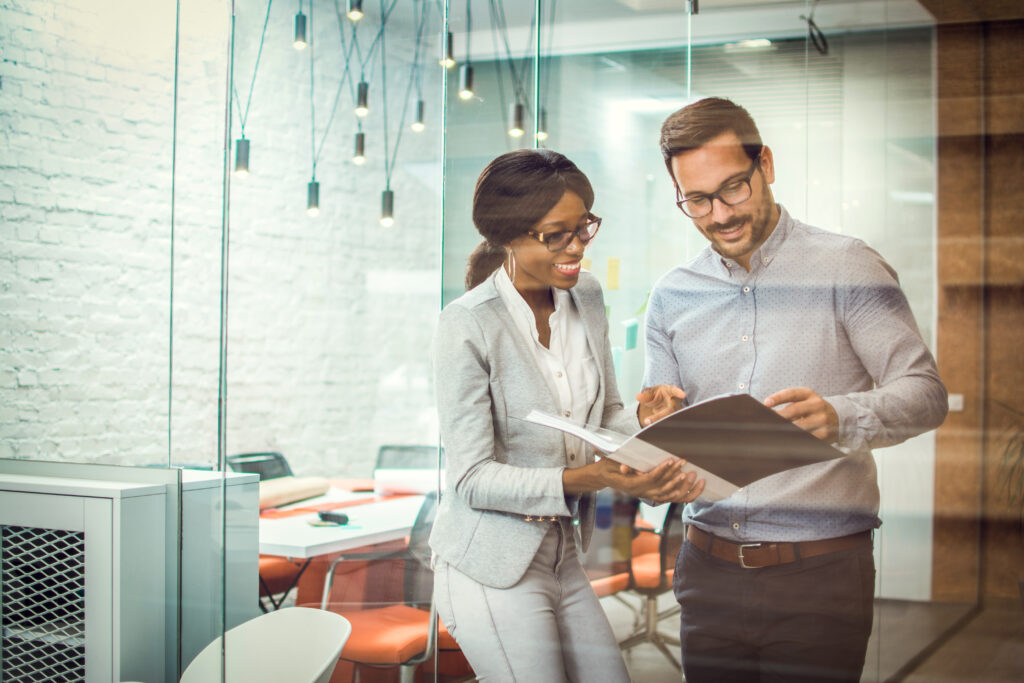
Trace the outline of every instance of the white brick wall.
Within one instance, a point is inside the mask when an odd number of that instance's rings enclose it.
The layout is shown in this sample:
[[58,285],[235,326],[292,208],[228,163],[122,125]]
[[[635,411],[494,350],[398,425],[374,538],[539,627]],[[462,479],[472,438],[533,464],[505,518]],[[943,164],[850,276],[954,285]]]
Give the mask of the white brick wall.
[[[175,3],[67,0],[60,2],[6,2],[0,10],[0,220],[0,456],[141,464],[166,463],[169,446],[173,462],[212,463],[216,452],[224,105],[229,18],[223,6],[190,0],[181,4],[177,137],[173,129]],[[274,6],[245,131],[251,142],[251,176],[240,182],[232,178],[230,217],[227,450],[281,449],[300,473],[366,476],[379,443],[435,441],[428,348],[439,303],[439,192],[438,71],[428,59],[423,86],[434,126],[421,136],[404,131],[393,180],[396,225],[387,231],[377,224],[384,178],[379,59],[373,65],[366,165],[359,169],[349,162],[355,125],[347,83],[318,164],[322,215],[314,221],[303,212],[311,165],[309,54],[291,48],[295,6]],[[332,3],[318,2],[314,9],[317,146],[322,138],[344,63]],[[387,37],[390,140],[394,145],[408,78],[412,27],[395,13],[394,32]],[[245,106],[266,3],[238,3],[235,64],[239,98]],[[379,274],[437,284],[404,290],[378,286]],[[359,30],[364,56],[376,27],[368,21]],[[172,151],[177,154],[172,206]],[[238,136],[238,110],[234,110],[232,138]]]

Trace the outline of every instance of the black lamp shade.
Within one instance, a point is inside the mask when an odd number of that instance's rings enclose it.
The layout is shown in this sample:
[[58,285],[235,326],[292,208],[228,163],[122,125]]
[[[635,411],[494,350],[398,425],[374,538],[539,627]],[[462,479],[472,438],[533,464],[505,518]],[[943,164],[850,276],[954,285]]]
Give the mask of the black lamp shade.
[[357,102],[355,112],[358,116],[365,116],[368,112],[368,92],[369,84],[365,81],[359,81],[357,88]]
[[248,139],[243,137],[236,140],[235,155],[235,164],[234,169],[236,173],[245,174],[249,173],[249,153],[250,145]]
[[459,76],[459,96],[463,99],[470,99],[473,95],[473,67],[469,64],[464,64],[460,67]]
[[365,133],[361,131],[355,134],[354,145],[353,162],[357,164],[362,164],[365,160]]
[[312,216],[318,215],[319,211],[319,183],[316,181],[312,181],[308,183],[307,190],[307,212]]
[[394,194],[392,190],[384,190],[382,193],[382,205],[380,223],[387,228],[393,224],[393,216]]
[[306,34],[306,17],[301,11],[295,15],[295,30],[294,45],[297,49],[301,49],[305,47],[307,43]]
[[508,132],[511,137],[521,137],[524,132],[524,126],[525,108],[523,104],[517,102],[510,105],[510,123]]

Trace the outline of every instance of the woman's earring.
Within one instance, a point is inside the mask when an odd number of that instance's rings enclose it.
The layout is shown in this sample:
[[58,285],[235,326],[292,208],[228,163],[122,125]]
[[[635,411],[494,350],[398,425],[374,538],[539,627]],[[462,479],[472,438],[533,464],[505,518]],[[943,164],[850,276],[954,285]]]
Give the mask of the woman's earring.
[[506,267],[506,273],[509,274],[510,279],[513,284],[515,280],[516,266],[514,254],[512,252],[510,248],[507,253],[508,257],[507,261],[508,261],[510,265]]

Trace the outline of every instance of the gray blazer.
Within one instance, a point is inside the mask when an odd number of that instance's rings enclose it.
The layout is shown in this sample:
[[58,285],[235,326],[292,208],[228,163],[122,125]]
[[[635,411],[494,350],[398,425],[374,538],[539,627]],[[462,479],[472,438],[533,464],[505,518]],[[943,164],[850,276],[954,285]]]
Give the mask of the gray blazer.
[[[446,482],[430,540],[435,555],[482,584],[498,588],[510,587],[522,578],[550,525],[526,521],[525,516],[570,515],[562,485],[562,470],[593,462],[593,452],[587,448],[586,463],[568,459],[561,432],[521,420],[532,408],[557,414],[558,406],[522,335],[516,330],[494,283],[497,273],[444,308],[440,316],[434,343],[435,373],[440,433],[446,456]],[[599,374],[598,394],[588,413],[587,422],[631,435],[640,428],[635,411],[625,410],[616,385],[602,291],[596,277],[584,272],[570,293],[585,326],[589,350],[594,355]],[[593,493],[579,497],[579,531],[583,550],[588,548],[595,512]]]

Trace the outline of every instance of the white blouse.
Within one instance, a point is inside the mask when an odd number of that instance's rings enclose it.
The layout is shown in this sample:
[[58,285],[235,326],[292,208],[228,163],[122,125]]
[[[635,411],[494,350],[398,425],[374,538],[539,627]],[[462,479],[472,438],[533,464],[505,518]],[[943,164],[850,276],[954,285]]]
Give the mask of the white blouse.
[[[569,292],[558,288],[552,288],[555,309],[548,321],[551,331],[549,347],[544,347],[540,342],[534,312],[515,288],[504,268],[500,268],[494,282],[516,329],[525,339],[557,405],[561,416],[583,426],[591,407],[597,398],[599,378],[596,360],[588,344],[582,319]],[[578,467],[584,463],[584,443],[576,437],[565,435],[566,456]]]

